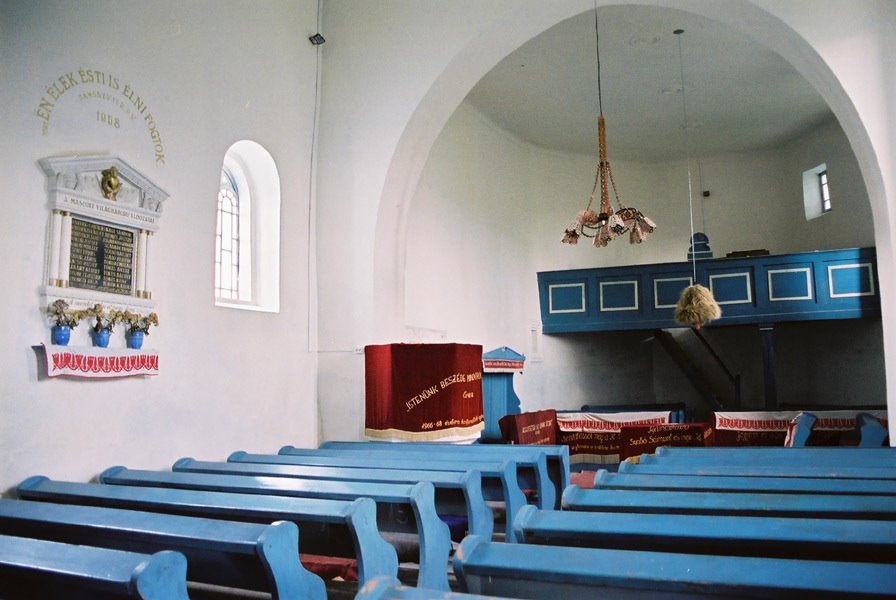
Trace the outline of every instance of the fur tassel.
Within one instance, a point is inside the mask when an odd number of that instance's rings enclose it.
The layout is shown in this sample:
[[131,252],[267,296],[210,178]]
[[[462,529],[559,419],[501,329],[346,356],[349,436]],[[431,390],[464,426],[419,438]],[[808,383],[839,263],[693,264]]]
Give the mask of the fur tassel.
[[684,289],[675,310],[675,319],[679,324],[691,326],[698,329],[705,324],[721,317],[721,309],[709,289],[696,283]]

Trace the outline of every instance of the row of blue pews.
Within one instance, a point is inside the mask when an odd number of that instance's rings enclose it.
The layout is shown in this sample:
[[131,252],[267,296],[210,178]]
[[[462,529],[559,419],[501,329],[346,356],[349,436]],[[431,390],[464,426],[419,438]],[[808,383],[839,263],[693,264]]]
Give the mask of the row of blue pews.
[[[495,543],[470,535],[455,555],[455,573],[464,591],[526,598],[555,597],[593,598],[597,588],[608,595],[641,592],[647,597],[714,595],[745,597],[788,597],[812,594],[824,597],[891,597],[896,595],[896,500],[892,486],[896,479],[896,453],[893,449],[751,448],[660,448],[654,456],[644,456],[620,473],[599,472],[592,490],[570,485],[563,494],[561,512],[527,506],[515,517],[513,543]],[[748,465],[760,474],[725,473],[726,468]],[[808,466],[816,470],[815,482],[805,471]],[[875,468],[875,478],[863,477]],[[708,467],[714,475],[699,474]],[[671,472],[660,474],[667,465]]]
[[[519,460],[492,453],[458,461],[451,446],[427,448],[423,469],[406,455],[386,469],[384,460],[366,460],[360,466],[348,450],[326,465],[305,465],[286,462],[303,460],[286,452],[276,455],[251,455],[238,451],[221,463],[182,458],[169,471],[151,471],[114,467],[104,470],[97,483],[55,481],[39,476],[29,478],[16,489],[18,499],[5,501],[0,530],[76,544],[93,543],[107,547],[176,549],[188,562],[187,580],[223,586],[268,591],[275,597],[321,598],[325,591],[322,580],[303,568],[298,557],[299,536],[303,551],[326,556],[341,556],[355,558],[361,590],[371,581],[387,581],[391,593],[400,593],[397,584],[399,549],[411,546],[420,570],[415,581],[421,590],[447,592],[450,551],[448,528],[443,519],[460,517],[466,533],[492,538],[493,518],[489,506],[498,507],[511,520],[527,501],[520,486],[533,486],[535,498],[552,507],[559,501],[556,491],[568,478],[568,467],[552,465],[550,480],[546,453],[512,450]],[[245,537],[238,545],[233,538],[238,534]]]
[[[593,597],[598,593],[636,595],[792,596],[798,594],[888,596],[896,592],[896,457],[890,449],[740,448],[669,448],[631,462],[618,473],[598,473],[593,490],[570,486],[567,447],[357,443],[339,442],[320,449],[281,448],[279,455],[232,454],[224,463],[182,458],[167,472],[110,467],[93,483],[63,482],[31,477],[17,488],[18,500],[0,501],[0,535],[72,545],[85,543],[138,554],[138,561],[175,561],[164,569],[175,587],[187,580],[269,592],[273,598],[320,598],[328,593],[324,582],[301,566],[298,551],[357,560],[359,598],[429,598],[448,594],[451,571],[462,593],[521,598]],[[410,537],[419,571],[413,588],[399,583],[399,558]],[[465,536],[451,560],[448,518],[465,520]],[[485,505],[504,515],[506,526],[497,530]],[[732,476],[726,469],[766,469],[758,474]],[[174,550],[175,559],[156,557],[158,550]],[[708,464],[723,472],[709,475],[698,472]],[[532,490],[531,505],[522,500],[523,488]],[[823,474],[810,476],[807,466]]]

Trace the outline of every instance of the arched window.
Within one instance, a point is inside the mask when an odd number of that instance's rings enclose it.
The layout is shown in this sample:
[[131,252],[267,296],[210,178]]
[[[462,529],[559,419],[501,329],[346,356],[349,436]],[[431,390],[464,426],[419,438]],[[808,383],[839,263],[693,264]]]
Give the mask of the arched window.
[[221,173],[218,197],[215,256],[215,297],[217,305],[231,307],[275,312],[279,310],[279,247],[280,189],[279,174],[272,157],[261,145],[248,140],[242,140],[232,145],[225,155]]

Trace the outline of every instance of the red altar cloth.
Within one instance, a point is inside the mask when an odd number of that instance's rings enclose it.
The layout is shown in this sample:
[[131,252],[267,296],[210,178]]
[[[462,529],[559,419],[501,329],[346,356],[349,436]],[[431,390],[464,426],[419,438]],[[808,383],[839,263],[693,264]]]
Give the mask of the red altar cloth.
[[630,457],[654,453],[659,446],[713,446],[713,430],[710,423],[692,423],[690,424],[668,424],[645,426],[623,426],[620,433],[621,445],[621,459],[624,460]]
[[395,344],[365,346],[365,378],[366,392],[365,435],[370,438],[403,441],[471,441],[477,438],[484,427],[482,397],[482,345],[449,344]]
[[[784,446],[789,424],[801,411],[716,411],[714,415],[714,443],[718,446]],[[839,445],[844,434],[855,430],[855,417],[858,412],[867,412],[879,420],[883,426],[887,428],[887,411],[874,410],[862,411],[854,410],[808,411],[818,417],[806,445],[812,446],[834,446]]]
[[643,411],[639,412],[627,412],[605,413],[581,412],[557,413],[558,426],[557,443],[569,446],[570,464],[615,464],[620,462],[621,446],[621,432],[623,426],[648,425],[660,425],[669,423],[671,419],[671,411]]
[[506,443],[519,444],[557,445],[556,409],[547,409],[539,411],[529,412],[513,415],[506,415],[499,420],[499,426],[501,430],[503,439]]

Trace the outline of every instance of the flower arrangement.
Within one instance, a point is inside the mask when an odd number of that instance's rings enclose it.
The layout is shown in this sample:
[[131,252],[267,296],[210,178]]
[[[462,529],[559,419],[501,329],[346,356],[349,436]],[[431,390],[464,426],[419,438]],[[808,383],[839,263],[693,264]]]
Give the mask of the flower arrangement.
[[98,333],[103,329],[107,329],[111,332],[113,329],[115,324],[121,320],[121,313],[118,311],[111,311],[107,314],[101,304],[96,304],[91,308],[86,310],[89,316],[93,317],[95,320],[93,327],[94,331]]
[[54,326],[67,326],[71,328],[76,328],[80,321],[88,316],[88,312],[84,310],[72,310],[67,302],[62,299],[58,299],[47,307],[46,311],[49,318]]
[[120,313],[119,317],[119,321],[127,325],[126,335],[130,335],[137,332],[141,332],[148,336],[150,325],[158,326],[159,322],[157,314],[153,312],[146,315],[131,312],[126,310]]

